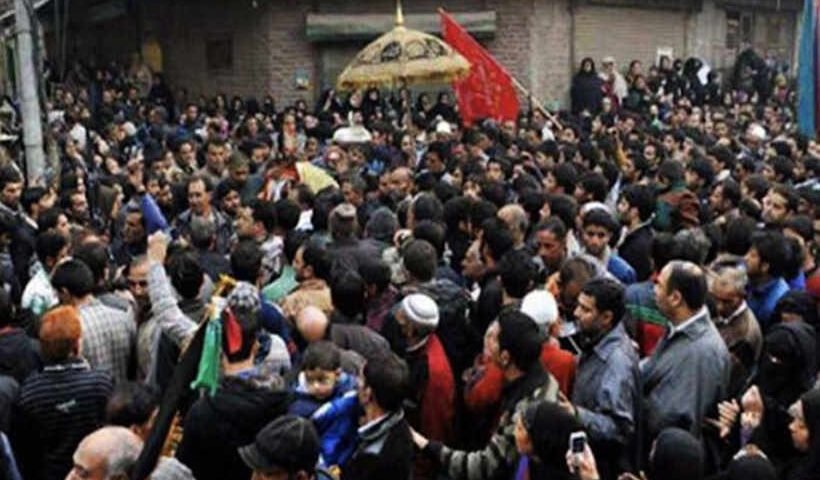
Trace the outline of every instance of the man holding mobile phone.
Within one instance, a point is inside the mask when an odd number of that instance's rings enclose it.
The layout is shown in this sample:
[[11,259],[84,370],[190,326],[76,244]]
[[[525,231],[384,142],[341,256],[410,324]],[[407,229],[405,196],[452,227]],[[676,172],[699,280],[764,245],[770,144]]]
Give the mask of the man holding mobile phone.
[[[598,459],[599,470],[603,479],[614,478],[618,472],[629,470],[629,441],[635,430],[635,407],[639,374],[637,354],[621,321],[624,314],[624,290],[621,284],[611,279],[599,278],[588,281],[582,289],[574,313],[580,333],[580,345],[582,349],[578,362],[576,382],[571,401],[561,394],[559,402],[568,411],[577,417],[590,436],[590,441]],[[587,439],[573,434],[570,447],[574,453],[582,453]]]

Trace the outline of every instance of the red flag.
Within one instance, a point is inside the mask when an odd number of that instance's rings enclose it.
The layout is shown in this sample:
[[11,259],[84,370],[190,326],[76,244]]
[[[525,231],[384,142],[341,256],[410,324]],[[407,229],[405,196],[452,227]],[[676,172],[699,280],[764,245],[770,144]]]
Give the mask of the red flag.
[[470,62],[471,66],[468,76],[453,83],[460,114],[465,124],[469,126],[477,119],[488,118],[499,120],[516,120],[519,112],[519,104],[511,76],[467,31],[442,9],[440,10],[443,39]]

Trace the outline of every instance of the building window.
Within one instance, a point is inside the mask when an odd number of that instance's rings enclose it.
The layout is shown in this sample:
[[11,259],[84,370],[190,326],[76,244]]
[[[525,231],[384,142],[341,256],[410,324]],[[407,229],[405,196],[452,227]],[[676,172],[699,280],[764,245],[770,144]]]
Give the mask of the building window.
[[732,11],[730,10],[726,12],[727,23],[726,34],[726,47],[729,49],[739,49],[743,44],[752,44],[753,20],[751,13],[746,12],[742,13],[738,11]]
[[231,36],[227,35],[207,39],[205,44],[206,66],[209,71],[219,71],[232,70],[233,66],[233,40]]

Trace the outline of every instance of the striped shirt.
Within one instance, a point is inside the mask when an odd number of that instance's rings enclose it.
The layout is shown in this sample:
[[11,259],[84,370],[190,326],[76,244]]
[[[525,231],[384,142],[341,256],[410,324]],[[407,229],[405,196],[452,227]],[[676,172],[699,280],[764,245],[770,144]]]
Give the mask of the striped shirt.
[[130,312],[116,309],[103,304],[95,297],[92,301],[83,305],[79,308],[81,317],[82,335],[82,354],[94,369],[108,372],[112,377],[115,383],[127,381],[129,368],[136,348],[136,327]]
[[72,456],[81,439],[103,424],[106,404],[113,388],[110,376],[104,372],[92,370],[86,361],[81,359],[72,359],[65,363],[46,366],[42,372],[31,374],[23,384],[12,420],[12,443],[26,479],[63,479],[72,467]]

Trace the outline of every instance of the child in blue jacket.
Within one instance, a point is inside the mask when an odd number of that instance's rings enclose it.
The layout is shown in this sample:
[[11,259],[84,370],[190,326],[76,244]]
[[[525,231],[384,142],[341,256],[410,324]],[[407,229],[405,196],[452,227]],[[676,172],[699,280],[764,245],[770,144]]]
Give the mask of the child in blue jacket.
[[356,446],[359,412],[356,377],[341,370],[341,352],[335,344],[327,341],[314,342],[305,350],[297,382],[293,389],[295,399],[289,410],[292,414],[311,419],[320,435],[321,445],[320,464],[325,467],[342,467],[352,455]]

